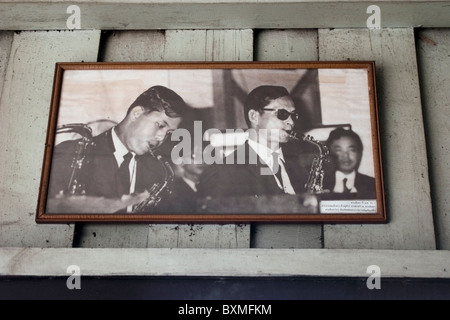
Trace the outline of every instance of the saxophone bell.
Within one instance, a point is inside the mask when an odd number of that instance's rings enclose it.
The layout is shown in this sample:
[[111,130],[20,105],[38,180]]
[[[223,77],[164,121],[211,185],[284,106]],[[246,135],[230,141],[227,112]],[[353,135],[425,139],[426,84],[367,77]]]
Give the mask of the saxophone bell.
[[327,146],[310,135],[301,134],[300,138],[298,133],[292,131],[288,133],[290,139],[298,142],[303,141],[310,143],[317,147],[319,149],[319,153],[313,159],[308,178],[307,182],[305,184],[305,189],[307,193],[320,194],[324,193],[328,193],[330,191],[323,188],[323,182],[325,174],[323,167],[324,163],[329,161],[329,151]]
[[162,165],[164,169],[165,175],[164,181],[159,183],[154,183],[151,188],[147,190],[149,194],[148,197],[136,205],[132,211],[134,213],[146,213],[151,212],[153,208],[157,206],[164,196],[170,195],[172,192],[171,188],[174,178],[174,172],[169,162],[163,160],[161,155],[155,155],[154,151],[150,149],[149,153]]

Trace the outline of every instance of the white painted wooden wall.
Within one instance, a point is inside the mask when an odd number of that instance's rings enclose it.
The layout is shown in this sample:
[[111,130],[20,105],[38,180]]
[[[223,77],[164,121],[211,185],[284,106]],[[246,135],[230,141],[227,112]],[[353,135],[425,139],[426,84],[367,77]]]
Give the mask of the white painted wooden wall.
[[417,46],[419,73],[421,77],[421,84],[422,102],[426,135],[427,139],[428,160],[430,171],[431,193],[434,215],[434,223],[438,249],[450,250],[450,204],[448,193],[450,186],[450,147],[449,143],[450,129],[448,122],[450,114],[450,29],[425,29],[418,32],[418,41]]
[[0,130],[1,160],[0,179],[1,183],[0,202],[0,246],[29,247],[71,247],[74,229],[72,225],[36,225],[35,216],[44,148],[55,65],[56,61],[96,61],[99,47],[100,31],[51,31],[47,31],[14,33],[10,32],[0,32],[2,85],[0,103]]
[[[100,31],[24,31],[19,33],[0,31],[0,237],[0,247],[71,248],[75,225],[38,225],[34,223],[55,61],[186,61],[315,60],[376,60],[377,80],[384,176],[386,192],[388,223],[383,225],[301,224],[278,225],[266,224],[236,225],[120,225],[84,224],[81,229],[80,246],[87,248],[241,248],[368,249],[427,250],[450,249],[450,206],[446,196],[450,179],[448,131],[450,57],[449,29],[426,29],[419,32],[422,36],[416,39],[413,28],[384,28],[379,30],[357,29],[219,30],[116,31],[102,36]],[[285,264],[291,263],[287,254]]]
[[369,248],[404,249],[435,249],[435,240],[430,193],[427,158],[417,65],[414,29],[401,29],[371,30],[366,29],[354,30],[345,30],[339,29],[319,31],[319,54],[321,60],[375,60],[376,64],[381,143],[387,208],[389,223],[385,225],[326,225],[324,233],[326,248]]

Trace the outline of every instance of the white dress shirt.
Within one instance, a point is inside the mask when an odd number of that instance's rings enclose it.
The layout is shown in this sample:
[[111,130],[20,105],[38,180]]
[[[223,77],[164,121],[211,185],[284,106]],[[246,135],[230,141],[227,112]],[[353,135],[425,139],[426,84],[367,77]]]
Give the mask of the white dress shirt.
[[191,180],[186,178],[187,177],[182,177],[183,181],[195,192],[197,192],[197,187],[195,182]]
[[338,170],[335,173],[335,185],[333,191],[333,192],[338,193],[343,193],[344,191],[344,184],[343,180],[347,178],[346,185],[348,189],[349,189],[351,193],[356,193],[357,191],[356,187],[354,186],[355,182],[356,172],[354,171],[349,174],[345,174]]
[[[283,153],[281,148],[275,151],[251,139],[248,139],[249,146],[253,149],[262,160],[270,168],[279,188],[283,190],[286,194],[295,194],[295,193],[284,165],[284,158]],[[273,171],[274,167],[273,154],[274,153],[278,154],[278,163],[279,167],[275,169],[281,170],[282,181],[281,182]]]
[[[124,160],[124,156],[128,153],[129,153],[128,149],[126,148],[120,140],[115,131],[115,127],[112,130],[112,138],[115,149],[114,155],[118,165],[119,168],[120,166]],[[135,153],[131,152],[133,156],[130,161],[129,167],[130,177],[130,188],[129,192],[130,194],[134,193],[135,189],[136,177],[136,166]]]

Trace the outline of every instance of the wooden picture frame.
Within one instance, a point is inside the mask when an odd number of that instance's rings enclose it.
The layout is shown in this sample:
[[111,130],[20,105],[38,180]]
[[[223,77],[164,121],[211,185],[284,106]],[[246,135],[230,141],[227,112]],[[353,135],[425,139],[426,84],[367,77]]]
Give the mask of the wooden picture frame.
[[[114,222],[175,223],[323,222],[336,223],[385,223],[386,215],[376,95],[375,65],[373,61],[342,62],[240,62],[74,63],[56,63],[55,73],[36,218],[37,223]],[[280,144],[284,158],[280,162],[282,177],[278,178],[259,156],[249,161],[252,150],[250,140]],[[125,196],[119,197],[105,191],[116,188],[118,165],[124,159],[118,154],[122,147],[134,152],[127,170],[131,183]],[[344,182],[338,182],[336,167],[355,171],[349,178],[351,185],[348,193],[344,193]],[[326,143],[332,132],[345,135],[336,137],[334,144]],[[248,171],[256,168],[264,178],[248,175]],[[147,106],[157,103],[159,110],[148,112]],[[187,110],[180,124],[178,115],[180,108]],[[137,145],[148,136],[143,152]],[[239,147],[249,153],[239,159]],[[163,142],[154,140],[162,135],[167,139]],[[278,92],[285,88],[288,98]],[[235,164],[227,160],[237,155]],[[275,96],[264,96],[272,90]],[[167,104],[173,111],[163,110]],[[142,211],[135,209],[141,203]]]

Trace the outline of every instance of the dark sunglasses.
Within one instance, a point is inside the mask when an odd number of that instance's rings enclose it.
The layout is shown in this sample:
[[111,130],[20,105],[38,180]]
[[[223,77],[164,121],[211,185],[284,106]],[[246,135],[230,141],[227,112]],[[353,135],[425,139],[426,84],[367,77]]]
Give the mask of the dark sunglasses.
[[285,109],[279,109],[265,108],[262,110],[271,111],[276,111],[275,115],[276,113],[277,118],[283,121],[286,120],[291,116],[292,120],[296,121],[297,120],[299,119],[299,114],[296,112],[290,112]]

